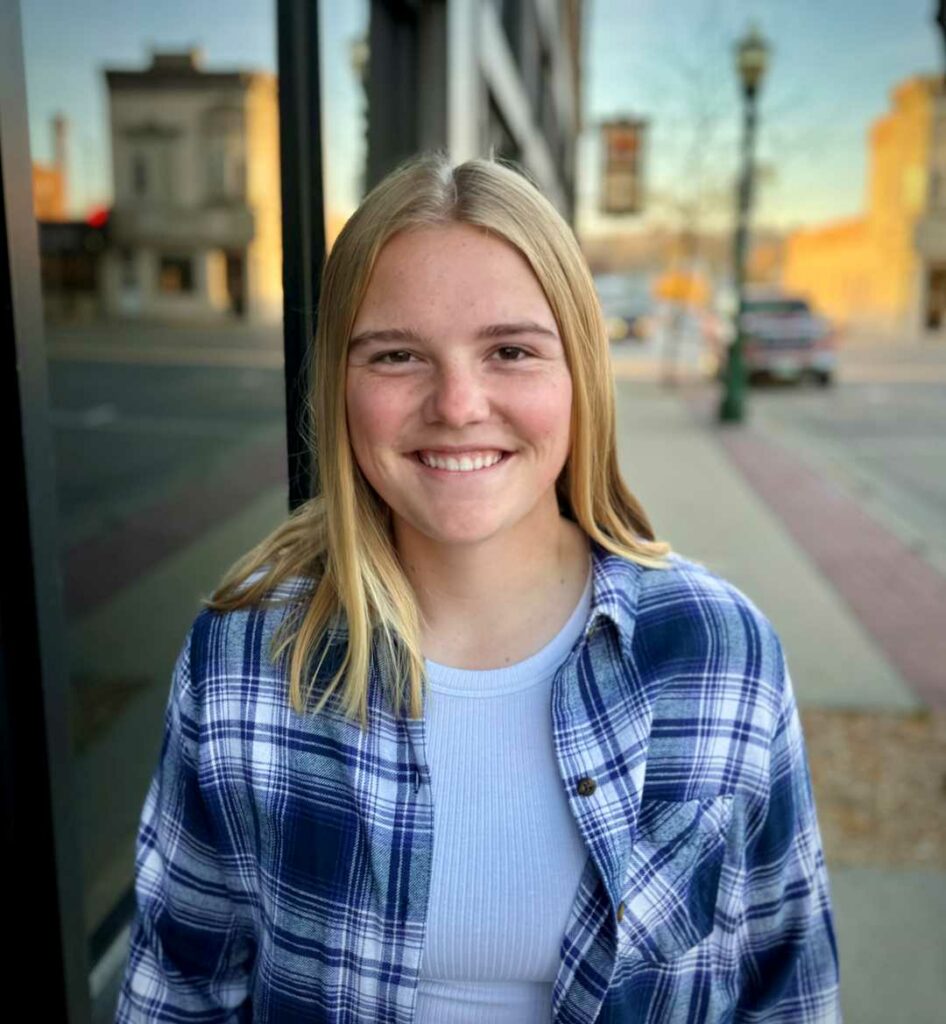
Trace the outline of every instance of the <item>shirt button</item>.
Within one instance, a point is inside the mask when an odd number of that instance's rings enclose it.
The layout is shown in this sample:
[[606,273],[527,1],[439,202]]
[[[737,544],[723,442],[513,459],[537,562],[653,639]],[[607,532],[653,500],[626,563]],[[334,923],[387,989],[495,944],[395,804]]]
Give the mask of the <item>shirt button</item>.
[[622,901],[617,908],[617,921],[620,922],[623,920],[625,910],[625,906]]
[[590,777],[584,777],[577,783],[577,790],[580,796],[590,796],[596,791],[596,783],[594,779]]

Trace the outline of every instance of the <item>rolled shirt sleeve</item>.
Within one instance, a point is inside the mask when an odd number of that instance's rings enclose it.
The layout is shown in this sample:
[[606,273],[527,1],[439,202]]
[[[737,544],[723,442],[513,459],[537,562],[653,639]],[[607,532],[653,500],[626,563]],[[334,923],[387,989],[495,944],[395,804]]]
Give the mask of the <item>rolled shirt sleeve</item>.
[[158,764],[145,799],[136,844],[135,867],[136,912],[132,923],[130,950],[118,1002],[116,1024],[162,1021],[238,1022],[251,1020],[249,982],[254,954],[253,938],[242,928],[222,870],[218,846],[218,831],[202,794],[198,773],[199,716],[192,683],[190,657],[192,626],[174,668]]
[[828,880],[802,728],[790,676],[786,666],[780,709],[770,747],[770,777],[767,803],[748,839],[746,854],[746,894],[740,995],[735,1018],[741,1024],[834,1024],[842,1020],[839,996],[839,964]]

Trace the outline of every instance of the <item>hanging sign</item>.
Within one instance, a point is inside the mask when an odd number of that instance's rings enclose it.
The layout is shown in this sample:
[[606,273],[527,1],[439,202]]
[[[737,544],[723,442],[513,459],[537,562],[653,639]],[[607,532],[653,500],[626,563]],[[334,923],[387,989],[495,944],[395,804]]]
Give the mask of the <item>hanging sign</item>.
[[642,171],[644,141],[647,122],[639,119],[623,118],[602,123],[602,139],[604,154],[602,165],[601,196],[601,212],[607,214],[639,214],[643,208],[643,194]]

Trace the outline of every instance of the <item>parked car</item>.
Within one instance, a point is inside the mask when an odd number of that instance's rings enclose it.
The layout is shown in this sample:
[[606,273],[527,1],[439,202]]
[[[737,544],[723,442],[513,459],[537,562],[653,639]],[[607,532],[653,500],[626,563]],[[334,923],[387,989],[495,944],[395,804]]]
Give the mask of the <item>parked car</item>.
[[654,312],[652,307],[642,304],[633,308],[629,307],[625,308],[606,316],[606,320],[609,337],[612,342],[627,340],[636,341],[641,341],[645,339],[652,333],[654,324]]
[[649,276],[643,273],[625,272],[612,272],[595,275],[595,284],[605,319],[609,338],[612,342],[629,341],[643,341],[653,330],[655,311],[655,305],[651,292]]
[[[837,335],[829,321],[813,312],[807,301],[800,297],[776,293],[751,294],[746,297],[742,317],[744,363],[749,381],[772,380],[797,381],[812,380],[823,386],[830,386],[835,378],[837,362]],[[710,347],[716,350],[718,373],[725,373],[724,343],[728,347],[732,339],[732,327],[720,316],[710,322],[706,335]]]

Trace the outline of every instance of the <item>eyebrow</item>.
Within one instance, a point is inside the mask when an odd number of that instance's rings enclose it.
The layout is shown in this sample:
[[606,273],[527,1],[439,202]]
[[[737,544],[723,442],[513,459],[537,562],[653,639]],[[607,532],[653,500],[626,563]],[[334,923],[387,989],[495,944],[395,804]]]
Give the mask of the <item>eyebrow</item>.
[[[418,343],[429,341],[425,336],[409,328],[387,328],[385,329],[369,329],[352,336],[349,343],[349,352],[359,346],[373,342]],[[531,320],[523,320],[514,322],[493,324],[480,328],[476,335],[477,340],[501,337],[510,337],[525,334],[538,334],[558,340],[558,333]]]

